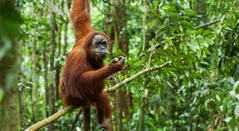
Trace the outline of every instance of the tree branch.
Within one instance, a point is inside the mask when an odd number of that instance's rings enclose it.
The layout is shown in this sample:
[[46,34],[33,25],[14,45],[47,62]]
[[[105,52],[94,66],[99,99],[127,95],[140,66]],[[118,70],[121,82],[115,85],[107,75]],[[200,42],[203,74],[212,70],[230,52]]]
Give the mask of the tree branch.
[[132,76],[129,78],[124,79],[122,82],[120,82],[112,87],[105,90],[110,93],[111,92],[112,92],[118,89],[127,83],[131,81],[136,79],[138,77],[144,74],[152,71],[157,70],[169,65],[170,63],[171,65],[171,61],[169,61],[157,67],[153,67],[145,69]]
[[70,130],[70,131],[74,131],[76,125],[76,121],[77,122],[82,111],[83,110],[81,110],[77,112],[75,119]]
[[[77,108],[78,107],[68,106],[49,117],[43,120],[38,122],[25,130],[26,131],[33,131],[37,130],[42,127],[54,121],[60,117],[73,110]],[[160,69],[167,66],[171,64],[171,61],[169,61],[157,67],[153,67],[145,69],[137,73],[129,78],[126,78],[126,79],[122,81],[110,88],[109,88],[105,90],[110,93],[111,92],[115,91],[127,83],[128,83],[133,80],[134,80],[138,77],[149,72]]]
[[67,107],[66,107],[62,109],[56,113],[49,117],[43,120],[38,122],[25,130],[26,131],[33,131],[37,130],[42,127],[47,125],[48,124],[52,122],[58,118],[75,109],[77,107],[69,106]]
[[220,19],[214,21],[201,25],[200,25],[194,28],[197,29],[198,29],[206,27],[217,23],[220,22]]
[[49,0],[45,0],[47,4],[53,12],[62,16],[63,17],[67,16],[62,12],[64,11],[61,10],[57,7],[50,1]]

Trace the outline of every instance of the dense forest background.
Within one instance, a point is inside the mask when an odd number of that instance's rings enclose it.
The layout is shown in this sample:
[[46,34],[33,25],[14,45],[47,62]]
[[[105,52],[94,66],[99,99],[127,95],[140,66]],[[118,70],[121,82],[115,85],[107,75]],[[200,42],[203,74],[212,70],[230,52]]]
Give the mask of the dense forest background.
[[[109,88],[141,71],[155,67],[155,70],[148,72],[109,94],[113,112],[113,117],[110,121],[115,131],[149,131],[172,130],[238,130],[239,124],[239,0],[91,0],[91,12],[92,24],[95,29],[105,32],[110,38],[109,55],[105,61],[106,65],[115,57],[123,55],[127,57],[126,65],[123,71],[107,79],[106,88]],[[63,108],[60,98],[59,83],[67,52],[71,50],[75,42],[74,34],[69,16],[72,0],[14,0],[0,0],[0,123],[1,131],[12,131],[23,130]],[[83,115],[76,109],[39,130],[64,131],[82,129]],[[95,108],[91,108],[91,127],[92,131],[100,129],[97,121]]]

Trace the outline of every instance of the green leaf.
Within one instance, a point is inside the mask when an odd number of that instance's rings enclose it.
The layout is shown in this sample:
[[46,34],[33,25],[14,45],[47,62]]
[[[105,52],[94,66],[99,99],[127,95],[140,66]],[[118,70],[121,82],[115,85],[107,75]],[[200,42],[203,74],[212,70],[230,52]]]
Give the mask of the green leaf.
[[186,14],[193,16],[194,16],[198,14],[192,10],[189,9],[191,8],[185,8],[184,10]]
[[168,48],[169,44],[167,43],[165,43],[164,48],[164,50]]
[[231,117],[227,117],[224,121],[228,123],[230,122],[232,118]]
[[212,45],[213,43],[212,39],[206,38],[206,40],[208,44],[208,45]]
[[236,81],[233,86],[233,90],[236,91],[238,89],[239,85],[239,81]]
[[235,29],[235,21],[234,20],[230,20],[229,22],[233,29],[234,27]]
[[220,100],[220,96],[216,94],[216,98],[219,102]]
[[239,117],[239,104],[237,104],[237,106],[235,108],[234,113],[236,117]]
[[4,96],[4,92],[2,88],[1,87],[0,85],[0,104],[2,101]]
[[206,30],[203,32],[203,36],[206,36],[212,32],[210,30]]

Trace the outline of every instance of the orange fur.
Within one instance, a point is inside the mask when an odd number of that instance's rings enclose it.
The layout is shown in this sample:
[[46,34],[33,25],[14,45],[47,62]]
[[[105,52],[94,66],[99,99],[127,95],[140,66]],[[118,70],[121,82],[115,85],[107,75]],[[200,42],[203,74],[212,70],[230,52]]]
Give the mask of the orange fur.
[[109,42],[108,38],[104,33],[96,31],[91,27],[90,10],[89,0],[74,0],[73,5],[71,16],[72,21],[75,32],[76,39],[76,43],[71,51],[68,53],[66,63],[62,74],[61,87],[61,97],[64,105],[68,105],[81,106],[85,108],[89,106],[93,103],[95,103],[98,111],[98,119],[101,124],[107,124],[106,118],[111,118],[111,111],[110,104],[107,92],[103,91],[105,83],[105,79],[109,76],[118,71],[114,70],[103,64],[103,59],[99,61],[95,57],[92,53],[92,39],[96,34],[100,34],[104,36]]

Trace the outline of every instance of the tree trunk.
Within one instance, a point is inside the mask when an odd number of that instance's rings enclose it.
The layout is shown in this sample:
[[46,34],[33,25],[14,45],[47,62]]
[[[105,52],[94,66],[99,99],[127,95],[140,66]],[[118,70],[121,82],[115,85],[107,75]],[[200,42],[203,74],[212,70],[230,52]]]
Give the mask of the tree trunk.
[[[143,0],[144,7],[144,11],[143,20],[142,19],[143,23],[143,43],[142,50],[145,51],[146,41],[146,15],[147,17],[146,11],[147,9],[146,4],[146,0]],[[139,120],[140,118],[139,123],[139,131],[143,131],[144,113],[144,107],[143,103],[141,103],[140,108],[140,114],[139,118],[140,116]],[[146,89],[146,75],[144,80],[145,80],[143,83],[143,87]],[[149,62],[149,66],[150,68],[150,64]]]
[[[51,48],[50,65],[50,69],[51,73],[54,73],[54,62],[55,62],[54,58],[56,47],[56,33],[55,29],[57,28],[56,25],[56,16],[54,12],[52,12],[51,21]],[[50,93],[49,98],[50,96],[49,100],[50,110],[50,115],[54,114],[55,112],[55,87],[56,89],[55,85],[55,81],[51,81],[49,93]],[[49,131],[54,131],[54,123],[53,121],[50,125],[49,123],[49,128],[48,126]],[[55,0],[53,0],[54,5],[55,4]]]
[[123,131],[122,116],[122,103],[121,96],[122,92],[120,87],[119,92],[117,92],[117,100],[118,104],[117,102],[118,108],[117,107],[118,120],[118,129],[119,131]]
[[[14,76],[14,79],[16,79],[15,78],[17,71],[17,58],[16,43],[15,41],[13,45],[12,43],[12,48],[6,52],[6,55],[1,59],[0,64],[0,77],[1,75],[0,84],[0,92],[3,93],[3,97],[0,101],[0,113],[1,111],[0,124],[1,130],[6,131],[16,131],[20,130],[19,125],[18,115],[19,115],[18,101],[17,82],[15,82],[15,80],[10,80],[6,78],[9,78],[10,76]],[[0,41],[0,47],[2,47],[4,43],[1,43]]]
[[[114,7],[111,7],[112,22],[114,33],[114,38],[110,38],[110,39],[114,39],[114,43],[118,44],[117,45],[117,49],[118,49],[125,53],[125,55],[128,55],[128,43],[127,32],[125,29],[122,34],[118,33],[125,27],[126,27],[127,22],[125,18],[126,13],[124,8],[125,7],[121,6],[125,4],[124,1],[120,1],[119,3],[114,3],[117,1],[113,0],[111,1],[113,5],[117,4],[120,6],[118,8]],[[122,120],[123,118],[130,119],[131,119],[132,113],[131,114],[128,110],[131,105],[132,97],[131,92],[121,91],[121,90],[115,95],[117,96],[115,101],[113,102],[116,102],[117,108],[114,108],[116,113],[117,113],[118,118],[117,119],[117,124],[115,125],[118,125],[116,129],[117,130],[121,131],[127,129],[123,129],[123,125]],[[122,73],[126,73],[128,71],[126,70]],[[123,111],[125,115],[125,116],[122,115]],[[110,37],[112,37],[111,35]]]
[[19,108],[19,116],[20,126],[21,128],[25,128],[25,121],[26,121],[24,113],[25,109],[25,100],[24,87],[21,87],[21,89],[18,93]]
[[83,127],[84,128],[83,131],[90,131],[90,124],[91,120],[90,113],[90,107],[86,109],[84,109],[84,114]]
[[[121,107],[121,102],[120,98],[121,88],[120,91],[115,93],[114,95],[117,97],[115,97],[116,99],[114,100],[115,104],[114,104],[116,108],[113,109],[115,109],[114,112],[116,112],[117,116],[116,115],[117,120],[116,118],[115,123],[114,127],[115,126],[114,128],[117,130],[115,131],[122,131],[122,113],[121,109],[120,105]],[[113,7],[111,8],[112,12],[111,10],[112,19],[112,23],[114,32],[114,38],[110,38],[110,39],[114,39],[114,43],[116,43],[118,48],[119,38],[119,34],[118,36],[119,32],[118,30],[117,15],[116,9],[117,8]],[[113,5],[115,4],[115,0],[110,1],[112,2],[112,6]]]
[[142,50],[145,51],[146,41],[146,15],[147,17],[146,11],[147,9],[146,4],[146,0],[143,0],[144,8],[143,22],[143,43]]
[[140,118],[139,123],[139,131],[143,131],[144,127],[143,129],[144,116],[144,110],[142,105],[141,105],[140,110],[140,114],[139,118],[140,116],[139,120]]
[[[18,53],[17,50],[18,43],[12,38],[6,34],[4,34],[7,39],[9,39],[9,41],[5,41],[1,39],[2,37],[0,36],[0,48],[6,47],[7,46],[11,46],[6,51],[3,57],[0,58],[0,77],[1,75],[0,84],[0,116],[1,114],[0,121],[0,126],[1,130],[6,131],[19,131],[20,129],[18,101],[17,82],[15,81],[17,72],[18,71],[17,60]],[[4,0],[0,2],[0,8],[4,7],[5,6],[13,6],[14,1],[12,1]],[[14,9],[12,8],[5,8],[6,12],[10,12]],[[17,25],[17,21],[10,21],[12,22],[16,25]],[[0,18],[2,17],[1,15]]]
[[67,47],[68,45],[67,40],[68,36],[67,38],[68,27],[68,23],[69,21],[68,18],[65,24],[64,37],[64,43],[63,54],[61,55],[65,56],[67,53]]
[[[59,91],[60,77],[60,72],[61,66],[59,60],[56,62],[56,65],[55,69],[56,67],[55,82],[55,100],[58,100],[59,96]],[[61,52],[61,28],[60,27],[62,26],[59,25],[59,32],[58,47],[57,46],[58,50],[57,54],[59,54],[60,56]]]
[[[68,26],[69,20],[67,16],[65,24],[65,27],[64,34],[65,32],[64,37],[64,43],[63,56],[67,54],[67,50],[68,44],[67,42],[68,38],[67,40],[68,36],[67,38]],[[67,11],[70,11],[70,9],[72,2],[71,0],[66,0],[66,3]]]
[[[110,22],[110,18],[111,16],[107,14],[106,16],[105,23],[106,23],[105,26],[105,30],[107,30],[107,36],[110,38],[114,38],[114,30],[108,28],[111,28],[112,23]],[[108,43],[107,49],[111,56],[113,55],[112,48],[113,50],[114,43],[114,39],[110,39],[109,44]],[[110,8],[109,10],[111,10]]]
[[36,44],[37,41],[35,37],[33,37],[33,45],[31,53],[33,54],[31,54],[32,64],[32,70],[33,74],[32,83],[33,83],[32,88],[32,92],[31,90],[32,96],[32,107],[33,117],[33,121],[34,123],[38,121],[40,119],[38,119],[39,117],[38,102],[37,100],[38,96],[38,92],[37,88],[38,90],[37,84],[38,86],[38,81],[36,81],[37,73],[37,68],[36,70],[37,62],[36,46],[37,42]]
[[46,117],[50,116],[49,115],[49,94],[48,79],[48,68],[47,64],[48,66],[47,54],[47,50],[46,48],[47,46],[45,42],[43,42],[43,54],[44,68],[44,74],[45,88],[45,99],[46,103],[45,107]]

